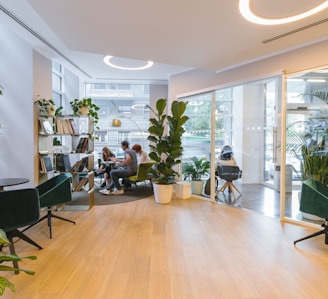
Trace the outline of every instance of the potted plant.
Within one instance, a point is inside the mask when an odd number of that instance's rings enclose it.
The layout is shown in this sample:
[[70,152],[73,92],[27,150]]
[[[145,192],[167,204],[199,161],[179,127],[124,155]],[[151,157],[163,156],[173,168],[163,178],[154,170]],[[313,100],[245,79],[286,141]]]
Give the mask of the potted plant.
[[149,157],[155,162],[154,166],[150,169],[150,175],[152,176],[154,183],[154,189],[155,201],[158,203],[168,203],[171,201],[173,192],[173,185],[176,176],[180,174],[173,168],[181,163],[181,157],[183,152],[182,141],[182,134],[185,132],[184,125],[188,119],[184,114],[187,104],[186,102],[180,102],[176,100],[172,102],[170,111],[171,115],[164,114],[167,106],[167,99],[158,99],[156,103],[156,110],[148,106],[149,109],[154,113],[155,117],[150,118],[150,123],[148,140],[151,142],[149,146],[150,150]]
[[70,102],[70,103],[73,113],[74,116],[86,115],[92,117],[97,129],[97,124],[99,120],[98,112],[100,109],[97,105],[93,103],[91,98],[88,98],[78,99],[77,98]]
[[[322,149],[323,145],[319,143],[315,143],[312,145],[309,144],[308,139],[313,134],[306,132],[299,132],[292,129],[295,123],[287,127],[286,142],[286,152],[291,154],[299,160],[300,164],[301,177],[301,181],[304,181],[308,179],[313,179],[325,185],[328,185],[328,155]],[[311,215],[306,213],[302,213],[304,218],[312,220],[321,220],[321,218],[314,215]],[[323,136],[323,141],[327,135],[328,137],[328,132],[322,131],[324,132],[317,132],[320,140]]]
[[[34,272],[29,270],[23,269],[16,269],[10,266],[2,265],[2,263],[7,262],[20,261],[27,258],[28,259],[35,260],[37,256],[28,256],[20,257],[15,255],[5,254],[4,254],[0,252],[0,271],[4,271],[17,272],[22,271],[30,275],[34,275]],[[4,277],[0,277],[0,296],[4,295],[5,290],[7,287],[13,291],[14,293],[15,289],[13,283],[12,283]],[[1,228],[0,231],[0,247],[4,245],[9,245],[10,243],[5,233]]]
[[54,116],[55,115],[56,107],[54,102],[53,99],[50,99],[40,98],[36,100],[36,102],[38,106],[39,112],[39,116],[44,117]]
[[202,176],[209,173],[210,167],[210,162],[206,160],[206,158],[205,157],[201,158],[200,159],[194,156],[190,158],[191,162],[192,163],[187,163],[183,165],[183,171],[184,179],[188,179],[191,180],[191,190],[193,194],[199,195],[202,193],[204,181],[202,180]]

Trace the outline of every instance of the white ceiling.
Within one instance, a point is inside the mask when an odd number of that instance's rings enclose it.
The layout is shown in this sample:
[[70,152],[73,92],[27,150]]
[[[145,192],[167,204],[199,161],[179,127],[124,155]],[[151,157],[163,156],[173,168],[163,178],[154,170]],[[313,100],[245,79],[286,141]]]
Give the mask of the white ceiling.
[[[6,15],[2,10],[0,14],[0,23],[20,34],[36,45],[37,49],[46,54],[70,62],[85,73],[88,79],[143,80],[167,80],[170,75],[194,68],[203,69],[215,72],[227,69],[319,41],[328,38],[328,21],[267,43],[262,42],[328,18],[328,9],[316,15],[290,24],[270,26],[258,25],[246,21],[240,14],[238,8],[239,0],[130,0],[46,0],[0,0],[2,5],[52,45],[57,51],[51,50]],[[320,4],[324,0],[251,0],[253,10],[264,16],[278,18],[300,13]],[[152,60],[156,63],[152,69],[140,71],[125,71],[114,69],[105,65],[102,60],[104,55],[109,55],[136,60]]]

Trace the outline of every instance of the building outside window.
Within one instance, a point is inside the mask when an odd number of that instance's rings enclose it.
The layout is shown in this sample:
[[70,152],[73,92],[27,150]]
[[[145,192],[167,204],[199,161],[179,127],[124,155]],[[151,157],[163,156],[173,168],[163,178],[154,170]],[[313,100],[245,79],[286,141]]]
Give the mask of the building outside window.
[[[100,83],[85,83],[85,96],[93,99],[94,103],[100,107],[99,113],[99,130],[96,130],[95,151],[96,158],[100,158],[102,147],[106,146],[116,153],[117,157],[122,157],[123,153],[121,149],[121,141],[126,140],[130,143],[130,147],[137,143],[141,145],[146,152],[149,152],[148,141],[147,142],[149,123],[149,117],[150,113],[147,107],[149,104],[149,85],[139,84]],[[112,121],[119,120],[118,122]]]

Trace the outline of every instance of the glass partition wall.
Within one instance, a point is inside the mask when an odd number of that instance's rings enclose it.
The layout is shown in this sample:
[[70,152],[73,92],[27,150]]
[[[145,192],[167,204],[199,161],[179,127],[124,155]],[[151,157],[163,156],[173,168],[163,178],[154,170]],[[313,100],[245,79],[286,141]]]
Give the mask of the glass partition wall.
[[286,124],[285,149],[286,171],[286,182],[290,178],[292,182],[290,193],[285,192],[285,207],[289,205],[292,207],[291,213],[285,212],[286,217],[298,221],[317,222],[321,223],[321,219],[314,216],[299,212],[299,199],[302,182],[306,179],[311,178],[321,182],[327,185],[328,181],[328,104],[328,69],[317,69],[286,76],[286,113],[285,118]]
[[[181,99],[189,102],[187,113],[189,120],[186,124],[186,132],[183,138],[184,153],[183,162],[188,163],[193,156],[210,160],[212,168],[210,174],[215,175],[215,161],[219,156],[224,145],[232,146],[234,157],[242,172],[242,178],[235,183],[242,192],[242,197],[235,199],[220,193],[217,197],[213,191],[210,198],[218,202],[230,204],[239,207],[259,210],[266,215],[279,216],[279,183],[280,177],[275,173],[278,166],[277,153],[279,133],[277,116],[281,111],[281,76],[237,86],[214,90],[210,92],[195,95]],[[202,176],[205,183],[209,175]],[[223,185],[223,179],[218,184]]]

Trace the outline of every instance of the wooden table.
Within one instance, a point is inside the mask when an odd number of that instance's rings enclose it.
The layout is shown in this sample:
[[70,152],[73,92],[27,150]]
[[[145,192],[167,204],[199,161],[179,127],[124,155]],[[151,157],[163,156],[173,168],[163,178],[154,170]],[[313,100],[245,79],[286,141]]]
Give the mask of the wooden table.
[[12,186],[22,184],[29,182],[29,179],[25,178],[0,178],[0,191],[3,191],[4,189],[4,187]]

